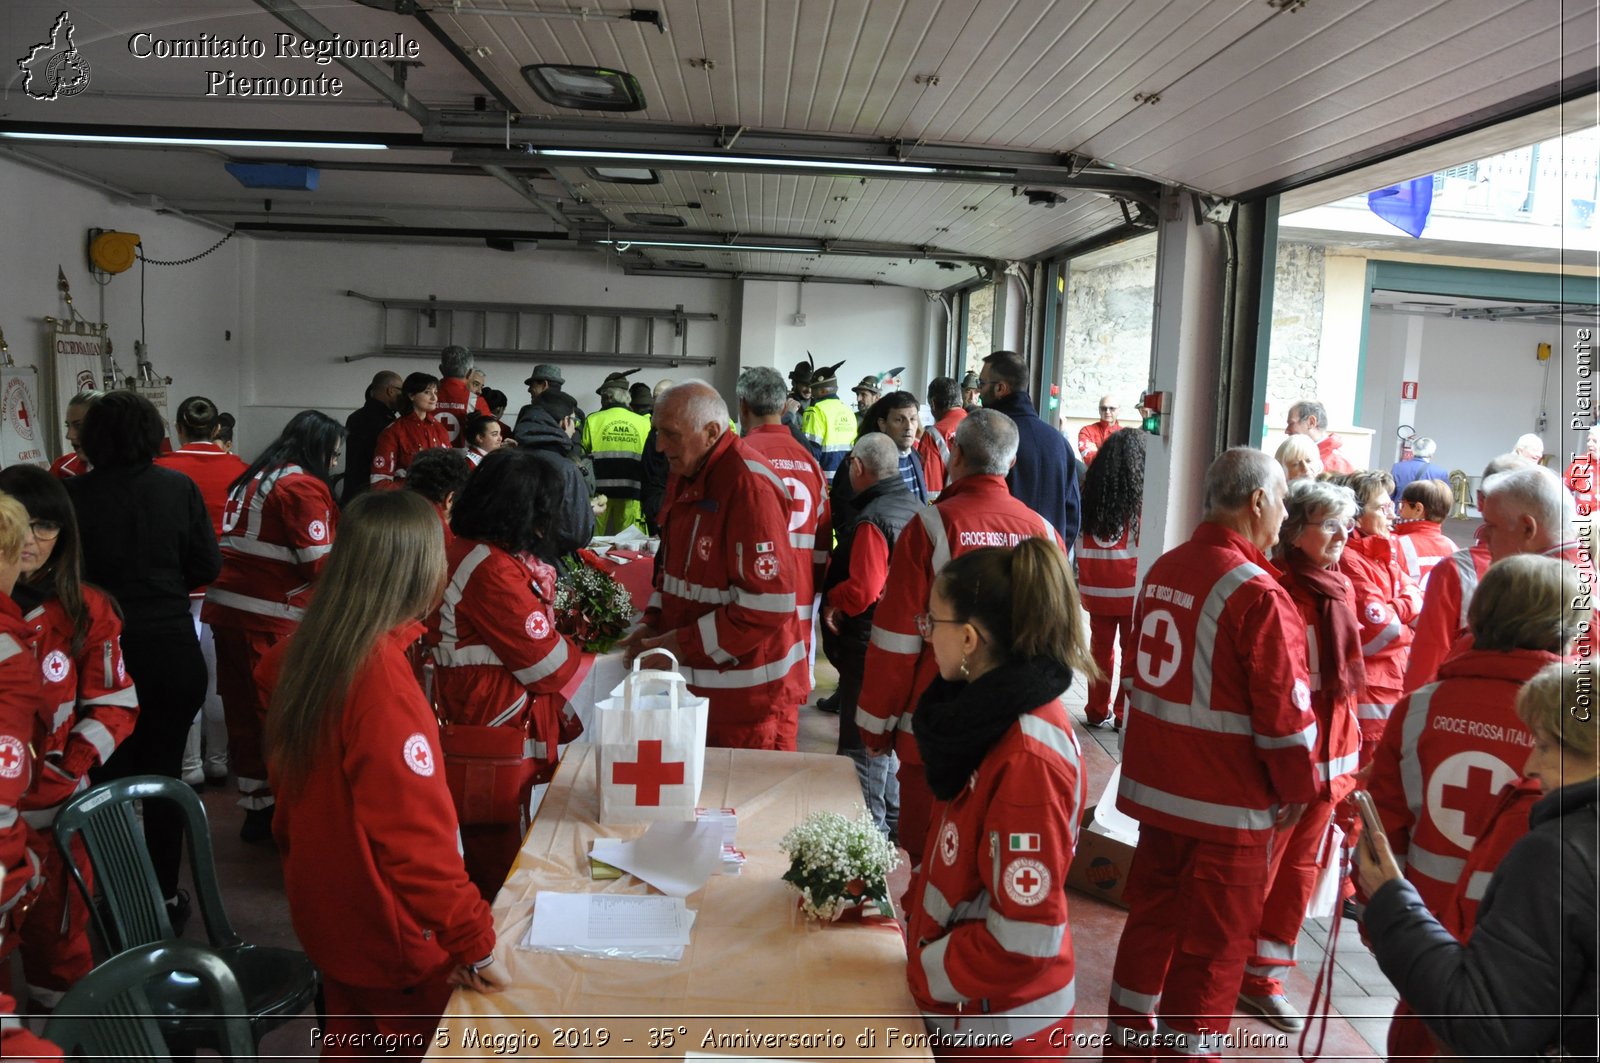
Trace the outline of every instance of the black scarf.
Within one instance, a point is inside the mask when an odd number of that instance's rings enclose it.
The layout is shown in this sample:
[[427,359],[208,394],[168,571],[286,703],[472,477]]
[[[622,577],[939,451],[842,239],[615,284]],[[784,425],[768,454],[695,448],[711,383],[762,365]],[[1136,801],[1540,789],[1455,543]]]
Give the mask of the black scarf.
[[936,798],[949,801],[961,791],[990,750],[1020,716],[1061,696],[1071,684],[1072,670],[1051,658],[1040,657],[1000,666],[970,682],[950,682],[936,675],[920,700],[914,716],[914,734],[922,756],[929,786]]

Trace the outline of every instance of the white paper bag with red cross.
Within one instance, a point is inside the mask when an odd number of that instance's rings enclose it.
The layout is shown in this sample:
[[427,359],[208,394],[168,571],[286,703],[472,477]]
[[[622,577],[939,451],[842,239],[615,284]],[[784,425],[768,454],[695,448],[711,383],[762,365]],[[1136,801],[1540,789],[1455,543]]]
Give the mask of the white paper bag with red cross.
[[[671,652],[653,649],[637,657],[627,678],[595,706],[595,733],[592,740],[597,744],[599,822],[613,824],[694,820],[704,774],[708,700],[690,692]],[[671,662],[672,669],[642,669],[645,659],[659,655]]]

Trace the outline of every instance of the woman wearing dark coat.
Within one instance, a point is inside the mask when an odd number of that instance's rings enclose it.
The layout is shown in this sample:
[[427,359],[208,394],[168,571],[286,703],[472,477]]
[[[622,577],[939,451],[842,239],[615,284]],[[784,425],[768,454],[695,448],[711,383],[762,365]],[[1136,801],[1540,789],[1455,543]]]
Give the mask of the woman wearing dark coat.
[[[139,694],[140,714],[131,734],[92,776],[97,781],[147,773],[179,778],[187,732],[205,698],[208,675],[190,611],[189,591],[214,581],[222,565],[217,540],[199,490],[189,476],[154,464],[164,432],[160,415],[148,400],[131,391],[111,392],[88,410],[80,440],[93,471],[67,482],[81,533],[85,579],[112,595],[123,614],[122,655]],[[145,834],[160,886],[170,905],[176,905],[183,822],[175,810],[154,805],[146,811]]]
[[1381,968],[1442,1044],[1462,1058],[1536,1058],[1558,1045],[1564,1058],[1595,1060],[1600,997],[1597,993],[1597,840],[1600,836],[1595,721],[1592,708],[1593,662],[1550,664],[1527,683],[1517,698],[1517,713],[1535,737],[1524,772],[1538,781],[1547,795],[1530,811],[1530,831],[1506,854],[1487,886],[1470,936],[1463,944],[1441,925],[1397,867],[1382,830],[1362,832],[1358,868],[1360,883],[1370,897],[1364,916],[1365,929]]

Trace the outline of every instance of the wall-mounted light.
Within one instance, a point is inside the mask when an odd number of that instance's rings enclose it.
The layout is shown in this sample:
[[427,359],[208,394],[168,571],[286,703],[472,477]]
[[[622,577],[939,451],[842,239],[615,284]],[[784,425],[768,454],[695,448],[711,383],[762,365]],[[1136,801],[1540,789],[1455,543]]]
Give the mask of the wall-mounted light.
[[293,148],[327,150],[388,150],[387,144],[340,141],[312,141],[296,139],[269,140],[255,139],[96,134],[32,132],[4,130],[0,132],[0,138],[53,142],[147,146],[241,147],[248,148]]

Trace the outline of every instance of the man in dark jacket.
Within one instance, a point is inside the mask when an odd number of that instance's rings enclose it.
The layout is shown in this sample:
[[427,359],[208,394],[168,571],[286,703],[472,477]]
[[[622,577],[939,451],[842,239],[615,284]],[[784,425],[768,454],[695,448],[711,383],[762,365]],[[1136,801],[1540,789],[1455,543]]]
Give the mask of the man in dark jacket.
[[996,351],[985,358],[979,376],[983,406],[1003,413],[1015,422],[1020,436],[1016,461],[1006,480],[1012,495],[1051,522],[1070,551],[1080,526],[1080,499],[1077,460],[1061,434],[1040,419],[1026,387],[1027,365],[1015,351]]
[[541,558],[550,561],[588,544],[594,533],[594,514],[590,504],[593,493],[592,467],[572,439],[576,429],[576,403],[569,394],[548,390],[519,416],[515,437],[518,447],[531,451],[559,473],[563,487],[561,516],[551,534],[548,551],[541,551]]
[[837,703],[840,719],[837,753],[853,758],[865,802],[879,829],[889,837],[896,835],[899,812],[899,788],[895,756],[871,757],[862,743],[855,718],[875,609],[886,584],[889,558],[899,534],[922,506],[900,478],[898,445],[886,435],[874,431],[857,440],[842,471],[854,485],[854,517],[848,526],[838,527],[838,543],[832,555],[823,582],[822,636],[824,651],[840,673]]
[[347,418],[343,476],[340,498],[341,506],[346,506],[359,494],[368,488],[370,480],[366,472],[371,466],[377,437],[398,416],[395,405],[401,394],[402,378],[396,372],[385,370],[376,373],[365,394],[365,404]]

